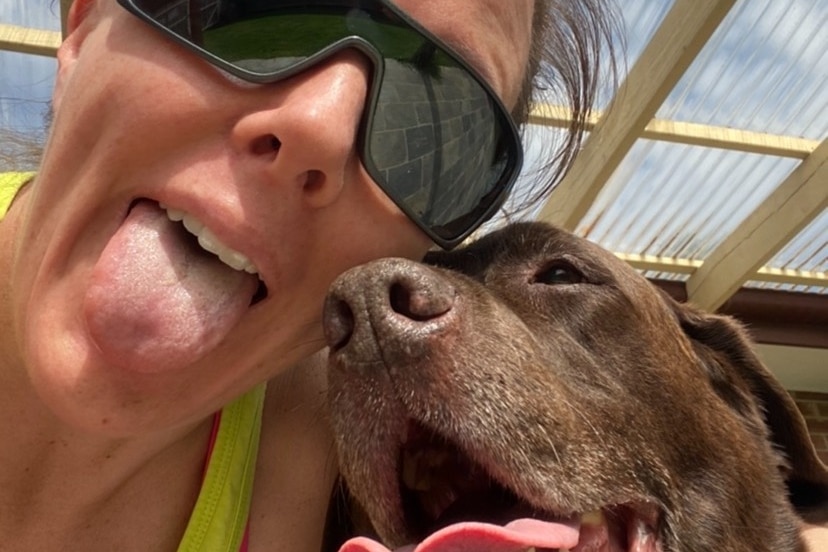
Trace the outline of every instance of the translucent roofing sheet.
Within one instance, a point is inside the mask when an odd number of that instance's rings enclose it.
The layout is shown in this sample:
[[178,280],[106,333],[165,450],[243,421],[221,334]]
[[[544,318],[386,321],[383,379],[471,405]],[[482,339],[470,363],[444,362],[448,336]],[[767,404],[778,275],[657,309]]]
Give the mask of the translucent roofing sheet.
[[59,0],[0,0],[0,23],[49,30],[60,30],[60,5]]
[[[44,119],[53,85],[56,62],[54,58],[6,51],[0,51],[0,128],[9,129],[25,133],[38,132],[44,126]],[[56,31],[60,31],[60,5],[58,1],[42,0],[0,0],[0,24]]]
[[828,272],[828,235],[824,232],[828,226],[828,210],[825,210],[778,254],[765,265],[771,268],[786,268],[796,270],[812,272]]
[[0,128],[10,129],[24,133],[35,132],[43,128],[45,112],[47,112],[54,80],[53,76],[56,68],[56,61],[52,58],[5,51],[0,51],[0,74],[2,78],[0,85]]
[[[826,209],[781,250],[776,256],[766,263],[766,267],[773,269],[802,271],[809,273],[828,273],[828,209]],[[828,287],[824,286],[793,285],[776,282],[764,282],[748,281],[745,286],[769,289],[828,294]]]
[[577,228],[577,232],[617,252],[698,260],[703,259],[759,205],[798,164],[798,160],[639,139]]
[[[798,137],[819,141],[828,137],[828,23],[828,2],[757,0],[739,0],[656,114],[656,118]],[[801,160],[639,139],[627,155],[576,230],[611,250],[622,253],[703,261],[800,164]],[[767,263],[767,267],[821,273],[828,272],[828,214],[823,213]],[[652,15],[665,7],[665,2],[620,2],[628,25],[642,20],[661,21]],[[767,287],[824,293],[827,288],[751,282],[751,286]],[[647,272],[647,276],[675,280],[687,280],[688,274]],[[629,41],[632,45],[636,26],[631,26]]]
[[660,109],[655,117],[732,127],[753,131],[796,136],[818,140],[824,138],[828,131],[828,2],[809,0],[741,0],[736,4]]
[[[669,10],[672,6],[672,0],[628,0],[624,2],[618,2],[618,13],[621,17],[621,31],[623,35],[616,40],[618,62],[617,67],[617,77],[620,82],[626,77],[627,70],[634,64]],[[597,105],[598,109],[605,109],[616,90],[610,88],[611,80],[606,78],[605,82],[606,86],[600,91]]]

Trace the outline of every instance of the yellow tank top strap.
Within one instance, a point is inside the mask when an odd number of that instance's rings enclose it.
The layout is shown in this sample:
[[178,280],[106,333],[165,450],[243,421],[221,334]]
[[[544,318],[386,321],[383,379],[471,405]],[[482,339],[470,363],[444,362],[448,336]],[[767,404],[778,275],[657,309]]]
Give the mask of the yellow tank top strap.
[[265,390],[266,385],[262,384],[222,409],[219,428],[198,499],[177,552],[238,552],[245,534],[249,513],[258,450]]
[[8,173],[0,173],[0,219],[4,216],[18,191],[35,176],[35,172],[10,172]]

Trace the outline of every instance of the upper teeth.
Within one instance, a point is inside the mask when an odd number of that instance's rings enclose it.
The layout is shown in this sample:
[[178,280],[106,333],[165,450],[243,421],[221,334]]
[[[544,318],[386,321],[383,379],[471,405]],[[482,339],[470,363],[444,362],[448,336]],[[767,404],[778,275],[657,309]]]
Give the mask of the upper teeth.
[[171,208],[161,205],[166,212],[168,218],[172,221],[180,221],[189,232],[197,237],[199,245],[204,249],[214,254],[225,264],[236,270],[242,270],[251,274],[258,274],[258,270],[252,262],[243,254],[225,245],[200,221],[193,216],[181,210]]

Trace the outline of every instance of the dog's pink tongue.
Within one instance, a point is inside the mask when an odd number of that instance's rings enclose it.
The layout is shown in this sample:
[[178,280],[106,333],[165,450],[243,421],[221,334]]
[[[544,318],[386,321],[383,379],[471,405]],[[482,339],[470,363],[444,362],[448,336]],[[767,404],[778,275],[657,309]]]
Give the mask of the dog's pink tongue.
[[116,365],[142,372],[157,372],[187,365],[218,344],[238,321],[249,306],[259,282],[255,276],[234,270],[194,245],[194,237],[187,235],[180,224],[171,222],[156,204],[144,201],[135,205],[120,228],[108,243],[93,270],[91,283],[84,300],[85,314],[90,334],[105,358]]
[[[447,527],[433,534],[417,545],[411,545],[398,549],[393,552],[525,552],[531,548],[556,550],[561,548],[570,549],[576,547],[580,538],[578,525],[543,521],[532,519],[520,519],[503,526],[477,522],[458,523]],[[388,548],[370,539],[360,537],[347,541],[338,552],[391,552]]]

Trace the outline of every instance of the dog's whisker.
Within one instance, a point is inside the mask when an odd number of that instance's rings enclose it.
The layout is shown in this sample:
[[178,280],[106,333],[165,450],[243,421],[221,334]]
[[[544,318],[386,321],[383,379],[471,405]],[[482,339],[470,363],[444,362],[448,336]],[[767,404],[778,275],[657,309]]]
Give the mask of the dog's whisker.
[[593,434],[596,438],[601,449],[605,446],[604,437],[601,431],[594,425],[589,416],[584,413],[581,408],[565,398],[560,398],[559,400],[569,407],[573,413],[580,417],[591,430]]

